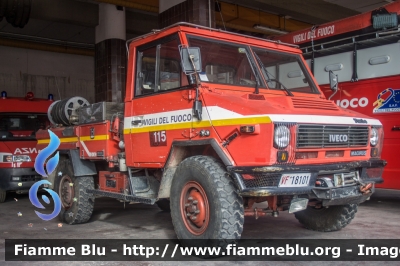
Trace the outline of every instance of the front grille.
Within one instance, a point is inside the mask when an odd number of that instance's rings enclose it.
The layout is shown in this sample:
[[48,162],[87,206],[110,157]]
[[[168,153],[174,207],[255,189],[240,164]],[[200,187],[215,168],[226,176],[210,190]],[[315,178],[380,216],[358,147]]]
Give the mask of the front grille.
[[281,174],[252,174],[250,175],[246,175],[246,178],[242,178],[244,185],[245,183],[246,188],[269,187],[273,186],[277,187],[281,177]]
[[320,125],[298,125],[297,134],[297,148],[319,148],[324,147],[328,148],[333,147],[362,147],[367,146],[369,137],[369,130],[367,126],[342,126]]
[[41,176],[31,175],[23,175],[25,176],[21,176],[21,181],[24,182],[28,182],[35,181],[33,182],[41,180]]

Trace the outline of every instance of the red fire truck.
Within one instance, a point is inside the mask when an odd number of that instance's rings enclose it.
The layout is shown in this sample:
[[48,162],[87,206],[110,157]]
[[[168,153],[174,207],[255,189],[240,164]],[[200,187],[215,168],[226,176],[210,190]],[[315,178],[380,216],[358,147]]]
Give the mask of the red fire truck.
[[[90,104],[78,96],[53,103],[48,112],[53,125],[51,129],[37,131],[38,149],[49,145],[51,133],[60,138],[60,161],[55,171],[48,177],[62,201],[61,221],[70,224],[87,222],[91,216],[96,196],[105,196],[128,202],[155,204],[165,210],[170,210],[175,231],[179,239],[236,239],[241,237],[245,215],[260,217],[269,214],[275,217],[282,211],[290,211],[306,228],[322,231],[335,231],[344,227],[354,218],[358,204],[366,200],[374,191],[374,183],[382,181],[381,175],[386,162],[380,159],[382,144],[382,125],[378,120],[338,107],[331,101],[326,100],[301,55],[301,51],[289,45],[189,24],[181,23],[128,41],[129,49],[125,103],[105,102]],[[268,202],[268,208],[262,209],[253,207],[257,202]],[[299,70],[304,75],[297,77]]]
[[37,99],[32,92],[28,92],[26,97],[16,98],[18,97],[7,97],[7,91],[2,91],[0,99],[0,203],[5,201],[7,191],[15,191],[18,193],[26,193],[34,182],[41,180],[41,176],[37,174],[34,168],[34,162],[38,152],[36,144],[35,132],[40,129],[45,129],[50,124],[47,118],[47,111],[52,101],[52,95],[49,95],[49,99]]
[[[400,8],[400,2],[396,1],[373,11],[344,19],[316,26],[310,29],[295,32],[275,38],[282,41],[298,45],[303,50],[303,55],[317,80],[326,96],[332,99],[340,107],[359,112],[380,120],[384,128],[384,144],[382,156],[388,163],[383,175],[384,182],[376,187],[391,189],[400,189],[400,168],[397,157],[397,152],[400,148],[400,30],[399,26]],[[338,74],[339,82],[339,91],[335,94],[329,89],[328,80],[326,73],[331,70]]]

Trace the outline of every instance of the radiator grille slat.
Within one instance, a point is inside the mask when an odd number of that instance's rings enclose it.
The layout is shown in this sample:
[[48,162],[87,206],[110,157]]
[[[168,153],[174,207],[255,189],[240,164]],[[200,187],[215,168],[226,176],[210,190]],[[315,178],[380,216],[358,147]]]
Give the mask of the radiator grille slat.
[[293,107],[296,108],[314,109],[329,110],[338,110],[338,108],[334,102],[330,101],[313,99],[312,100],[299,98],[292,98]]
[[367,146],[369,137],[369,130],[367,126],[342,126],[320,125],[298,125],[297,134],[297,148],[306,148],[339,147],[363,147]]

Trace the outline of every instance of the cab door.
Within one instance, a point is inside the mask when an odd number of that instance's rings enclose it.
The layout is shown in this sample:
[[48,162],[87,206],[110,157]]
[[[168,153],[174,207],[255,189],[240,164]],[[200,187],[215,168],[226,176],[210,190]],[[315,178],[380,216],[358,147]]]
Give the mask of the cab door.
[[176,34],[142,46],[137,48],[136,63],[136,75],[134,87],[134,95],[131,104],[131,116],[124,120],[130,123],[130,134],[127,136],[130,140],[126,143],[131,146],[127,151],[127,162],[128,166],[137,167],[162,167],[166,161],[173,140],[186,139],[190,137],[190,132],[192,121],[192,108],[193,102],[190,98],[193,88],[189,87],[186,76],[181,72],[179,49],[178,51],[179,38]]

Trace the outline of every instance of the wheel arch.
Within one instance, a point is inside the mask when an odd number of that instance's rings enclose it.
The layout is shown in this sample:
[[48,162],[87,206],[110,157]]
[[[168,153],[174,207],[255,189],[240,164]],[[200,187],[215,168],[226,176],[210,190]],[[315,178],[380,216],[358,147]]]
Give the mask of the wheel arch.
[[[73,168],[73,172],[75,177],[90,176],[96,175],[97,173],[95,163],[88,160],[84,160],[80,159],[79,154],[79,150],[77,149],[73,149],[69,150],[64,150],[60,151],[60,160],[64,160],[66,159],[70,160]],[[49,180],[51,184],[50,189],[54,189],[55,178],[57,173],[56,172],[58,171],[54,170],[48,177],[48,181]]]
[[179,239],[213,239],[219,241],[214,244],[220,246],[227,244],[225,240],[239,239],[243,230],[244,216],[244,211],[243,200],[236,188],[234,182],[226,173],[226,167],[215,157],[200,155],[189,157],[182,161],[177,170],[171,188],[170,202],[172,222],[176,233]]
[[171,149],[169,154],[165,165],[164,170],[159,189],[158,198],[170,198],[170,192],[175,172],[180,163],[186,158],[198,155],[211,156],[216,158],[220,160],[226,167],[233,165],[233,160],[214,139],[209,139],[205,140],[179,141],[174,141],[171,146]]

